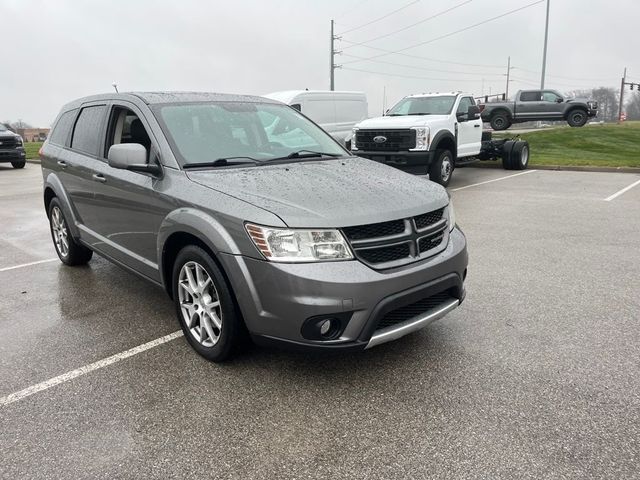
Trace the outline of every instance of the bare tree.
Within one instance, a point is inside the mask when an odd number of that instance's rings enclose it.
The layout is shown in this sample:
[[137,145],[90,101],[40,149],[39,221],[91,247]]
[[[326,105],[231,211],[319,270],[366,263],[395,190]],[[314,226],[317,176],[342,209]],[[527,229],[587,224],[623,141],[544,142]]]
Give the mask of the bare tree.
[[636,92],[630,95],[625,107],[626,112],[628,120],[640,120],[640,92],[636,90]]
[[601,87],[592,89],[591,95],[592,99],[598,102],[598,118],[608,122],[618,121],[617,120],[619,101],[619,95],[614,88]]

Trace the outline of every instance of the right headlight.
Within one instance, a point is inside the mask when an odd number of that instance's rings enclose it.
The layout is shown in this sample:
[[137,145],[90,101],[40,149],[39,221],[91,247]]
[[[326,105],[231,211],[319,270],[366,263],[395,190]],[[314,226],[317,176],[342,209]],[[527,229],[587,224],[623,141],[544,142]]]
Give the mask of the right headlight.
[[267,260],[277,262],[311,262],[345,260],[354,259],[345,239],[339,231],[334,229],[293,229],[268,227],[251,224],[246,224],[245,227],[247,232],[255,245]]
[[454,229],[456,221],[455,214],[455,212],[452,200],[450,198],[449,203],[449,204],[447,208],[449,215],[449,231],[451,231]]

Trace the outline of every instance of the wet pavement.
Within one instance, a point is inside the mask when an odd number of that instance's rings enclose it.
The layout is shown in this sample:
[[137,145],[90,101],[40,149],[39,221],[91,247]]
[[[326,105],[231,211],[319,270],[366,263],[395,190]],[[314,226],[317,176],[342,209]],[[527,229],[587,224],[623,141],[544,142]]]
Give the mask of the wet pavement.
[[[609,201],[604,200],[640,178],[632,174],[540,171],[516,172],[466,167],[456,170],[451,186],[458,221],[468,237],[470,258],[467,299],[460,308],[418,333],[358,354],[309,355],[253,347],[223,366],[209,363],[193,352],[182,337],[0,407],[0,478],[279,478],[493,478],[638,478],[640,457],[640,185]],[[68,268],[55,261],[26,265],[55,257],[43,208],[39,166],[30,163],[23,171],[0,165],[0,285],[0,398],[179,330],[170,300],[162,290],[96,256],[86,267]]]

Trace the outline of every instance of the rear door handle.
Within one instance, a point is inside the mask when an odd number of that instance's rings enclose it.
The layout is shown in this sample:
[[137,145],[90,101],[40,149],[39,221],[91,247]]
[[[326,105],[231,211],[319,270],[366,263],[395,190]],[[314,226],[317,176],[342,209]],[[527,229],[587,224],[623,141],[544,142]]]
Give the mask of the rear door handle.
[[106,182],[106,178],[101,174],[93,174],[92,177],[95,181],[102,183],[104,183]]
[[60,160],[58,161],[57,162],[57,163],[60,167],[65,168],[69,165],[64,161]]

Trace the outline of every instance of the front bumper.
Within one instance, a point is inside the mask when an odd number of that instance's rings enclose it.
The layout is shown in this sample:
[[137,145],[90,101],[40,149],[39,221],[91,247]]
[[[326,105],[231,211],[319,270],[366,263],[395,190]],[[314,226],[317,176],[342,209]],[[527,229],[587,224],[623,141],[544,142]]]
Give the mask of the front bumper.
[[409,173],[420,174],[424,174],[428,173],[428,169],[434,157],[434,151],[409,151],[391,152],[369,151],[362,151],[358,150],[351,152],[355,155],[389,165],[400,169]]
[[[251,335],[258,343],[283,344],[293,348],[335,350],[362,349],[397,338],[425,326],[459,305],[465,294],[463,283],[468,261],[465,236],[456,227],[451,233],[447,247],[440,253],[426,260],[391,270],[376,271],[357,261],[298,264],[273,263],[242,256],[222,254],[220,258],[234,290],[239,306]],[[440,312],[442,305],[432,311],[417,315],[396,326],[382,329],[377,328],[382,317],[389,312],[445,290],[451,294],[450,304]],[[305,320],[323,315],[347,317],[348,321],[339,337],[331,340],[313,340],[303,337],[301,330]]]
[[4,149],[0,148],[0,163],[5,162],[9,162],[22,161],[26,160],[26,153],[23,147],[19,147],[15,148]]

